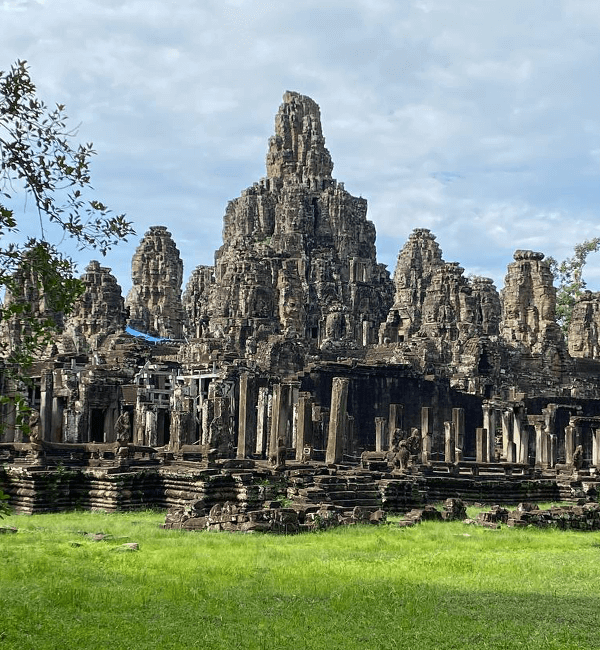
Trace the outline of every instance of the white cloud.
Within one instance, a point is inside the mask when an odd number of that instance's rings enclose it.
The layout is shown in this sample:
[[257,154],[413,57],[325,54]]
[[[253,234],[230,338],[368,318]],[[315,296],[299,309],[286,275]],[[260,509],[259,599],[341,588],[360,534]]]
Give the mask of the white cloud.
[[[286,89],[310,95],[321,105],[324,133],[335,164],[335,175],[351,192],[367,197],[378,232],[378,251],[393,268],[397,251],[413,227],[432,227],[447,257],[468,268],[501,279],[516,247],[532,247],[563,258],[576,242],[598,233],[600,124],[598,120],[600,56],[600,11],[597,2],[570,1],[551,3],[541,0],[496,2],[431,0],[399,3],[393,0],[307,0],[301,5],[253,0],[214,0],[167,3],[156,0],[55,0],[51,2],[0,1],[3,38],[0,42],[0,70],[18,58],[29,60],[40,93],[51,102],[64,102],[74,123],[82,122],[80,138],[95,142],[99,153],[93,172],[98,195],[119,212],[126,209],[142,234],[149,225],[165,222],[180,245],[188,273],[199,262],[209,263],[221,237],[221,221],[227,201],[264,174],[264,159],[275,112]],[[116,249],[108,261],[126,287],[134,245]],[[600,278],[590,257],[590,274]]]

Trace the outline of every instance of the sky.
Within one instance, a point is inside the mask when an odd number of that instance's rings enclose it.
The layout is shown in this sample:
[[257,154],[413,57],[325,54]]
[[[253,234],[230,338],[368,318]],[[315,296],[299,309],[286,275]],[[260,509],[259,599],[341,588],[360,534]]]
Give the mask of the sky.
[[[0,70],[7,70],[16,59],[27,60],[40,97],[50,104],[65,103],[71,126],[78,126],[77,142],[93,142],[97,153],[91,166],[95,197],[131,220],[138,234],[110,251],[101,263],[112,268],[126,294],[131,285],[130,262],[139,240],[151,225],[167,225],[182,255],[185,279],[197,264],[211,264],[222,241],[222,219],[228,202],[265,175],[265,157],[276,113],[286,89],[310,96],[319,104],[326,143],[334,162],[333,175],[353,194],[368,199],[368,216],[376,225],[378,258],[393,272],[398,253],[413,228],[429,228],[436,235],[446,261],[458,261],[467,273],[492,277],[500,290],[515,249],[534,249],[561,260],[571,255],[575,244],[600,235],[600,2],[593,0],[172,0],[0,0]],[[591,255],[584,275],[590,289],[600,290],[600,255]],[[16,205],[25,229],[36,227],[23,203]],[[80,272],[98,253],[85,251],[76,254]]]

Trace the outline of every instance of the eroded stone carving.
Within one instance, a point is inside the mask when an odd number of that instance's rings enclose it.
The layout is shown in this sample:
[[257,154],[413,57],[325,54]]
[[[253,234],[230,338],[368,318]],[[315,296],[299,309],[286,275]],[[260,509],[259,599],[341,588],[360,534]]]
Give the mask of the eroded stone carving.
[[116,279],[111,273],[109,268],[100,266],[99,261],[91,261],[81,279],[86,287],[84,293],[75,304],[73,309],[65,324],[65,339],[69,339],[78,353],[99,349],[109,335],[124,333],[127,313],[125,309],[121,289]]
[[502,336],[508,343],[523,344],[535,353],[541,353],[549,345],[562,345],[562,335],[556,321],[556,290],[553,285],[553,276],[550,270],[550,265],[542,253],[525,250],[519,250],[514,253],[514,262],[508,265],[504,288],[502,292],[503,316],[501,331]]
[[181,299],[181,289],[183,270],[183,265],[179,252],[166,227],[153,225],[143,237],[132,260],[132,277],[133,285],[126,299],[126,304],[130,311],[129,324],[133,329],[153,336],[172,339],[182,338],[184,317]]
[[[334,349],[362,347],[375,340],[377,328],[389,308],[392,288],[386,269],[376,261],[374,225],[366,218],[366,200],[351,196],[331,175],[333,165],[322,135],[318,105],[308,97],[287,92],[275,121],[275,136],[270,140],[267,158],[267,178],[244,191],[241,197],[230,202],[224,218],[224,243],[215,256],[214,281],[207,282],[205,270],[194,274],[186,290],[185,304],[188,315],[200,316],[201,325],[191,323],[192,333],[221,341],[239,354],[255,352],[260,364],[296,362],[294,347]],[[294,341],[284,357],[277,353],[275,362],[270,349],[282,345],[283,340]]]
[[586,292],[578,298],[574,306],[569,326],[568,343],[569,354],[573,357],[595,359],[600,359],[600,293]]

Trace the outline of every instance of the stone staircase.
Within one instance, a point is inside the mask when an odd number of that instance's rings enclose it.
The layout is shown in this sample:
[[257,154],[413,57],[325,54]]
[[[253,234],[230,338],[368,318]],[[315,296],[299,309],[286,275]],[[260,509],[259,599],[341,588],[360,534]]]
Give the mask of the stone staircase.
[[370,475],[348,472],[338,472],[334,474],[323,474],[319,475],[309,474],[302,476],[293,476],[288,479],[287,495],[290,500],[298,502],[319,503],[330,503],[348,509],[358,506],[376,509],[381,507],[381,495],[376,483]]

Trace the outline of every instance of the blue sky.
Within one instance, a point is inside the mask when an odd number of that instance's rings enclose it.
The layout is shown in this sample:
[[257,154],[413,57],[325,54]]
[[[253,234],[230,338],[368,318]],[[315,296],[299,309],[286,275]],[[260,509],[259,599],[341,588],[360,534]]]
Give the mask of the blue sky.
[[[352,193],[369,199],[369,218],[376,224],[378,257],[393,271],[398,251],[414,227],[429,227],[436,235],[447,261],[459,261],[467,272],[492,277],[500,288],[514,249],[529,248],[563,259],[579,241],[600,235],[600,3],[595,0],[296,0],[178,0],[0,0],[0,68],[5,70],[17,59],[27,59],[40,96],[49,103],[64,102],[73,125],[80,124],[78,140],[93,142],[98,153],[91,168],[96,195],[117,212],[126,212],[139,236],[111,251],[101,262],[112,268],[125,292],[130,288],[130,259],[140,238],[150,225],[167,225],[182,254],[186,278],[197,264],[212,264],[214,250],[221,245],[222,218],[228,201],[265,174],[265,157],[277,110],[286,89],[309,95],[320,105],[325,139],[335,165],[333,174]],[[590,257],[586,274],[590,288],[600,289],[600,254]],[[77,252],[80,270],[97,255]]]

